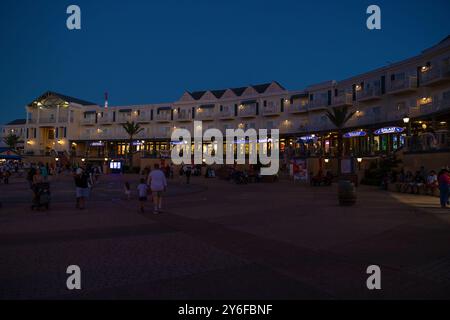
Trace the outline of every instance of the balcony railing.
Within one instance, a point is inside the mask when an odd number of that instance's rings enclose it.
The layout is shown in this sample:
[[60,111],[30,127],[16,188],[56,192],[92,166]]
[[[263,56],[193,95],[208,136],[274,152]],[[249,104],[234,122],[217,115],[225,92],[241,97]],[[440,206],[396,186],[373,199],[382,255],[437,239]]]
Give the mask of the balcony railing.
[[169,113],[159,113],[158,115],[157,113],[155,117],[156,121],[163,122],[167,122],[171,121],[171,114]]
[[136,116],[135,115],[134,119],[136,122],[141,123],[145,123],[150,122],[151,118],[150,120],[150,115],[146,114],[141,114]]
[[254,105],[247,105],[249,106],[244,106],[239,108],[238,111],[238,115],[241,117],[255,117],[256,115],[256,106]]
[[98,122],[101,124],[109,124],[113,123],[113,118],[110,116],[105,116],[98,118]]
[[279,105],[275,105],[277,106],[272,106],[264,107],[262,111],[262,114],[265,116],[279,115],[281,113],[281,109]]
[[81,124],[84,125],[94,125],[95,123],[95,118],[82,118],[81,120]]
[[433,85],[438,84],[445,81],[450,81],[450,66],[440,67],[436,66],[424,72],[420,72],[420,83],[424,85]]
[[306,104],[306,108],[309,110],[315,110],[326,109],[327,107],[327,102],[324,100],[319,100],[321,99],[317,100],[310,101]]
[[364,90],[363,90],[357,93],[357,100],[360,101],[367,101],[379,99],[381,98],[381,89],[379,88],[372,88]]
[[175,109],[174,114],[174,120],[183,122],[184,121],[190,121],[192,120],[192,116],[190,111],[186,111],[184,110],[176,111]]
[[410,76],[403,79],[395,80],[391,81],[390,87],[389,88],[389,92],[392,93],[399,93],[407,91],[413,91],[417,89],[417,77],[411,76]]
[[209,120],[214,120],[215,114],[213,111],[209,111],[209,110],[207,111],[200,111],[202,112],[197,111],[196,116],[196,120],[204,120],[202,121]]
[[52,124],[56,123],[56,118],[52,117],[40,117],[39,120],[39,124]]
[[333,107],[349,106],[353,104],[353,97],[351,93],[347,93],[342,95],[333,97],[332,102],[332,107]]
[[221,119],[233,119],[235,117],[234,112],[233,110],[223,110],[218,113],[218,117]]
[[308,110],[306,105],[296,104],[291,104],[290,106],[289,104],[288,111],[290,113],[298,113],[307,112]]

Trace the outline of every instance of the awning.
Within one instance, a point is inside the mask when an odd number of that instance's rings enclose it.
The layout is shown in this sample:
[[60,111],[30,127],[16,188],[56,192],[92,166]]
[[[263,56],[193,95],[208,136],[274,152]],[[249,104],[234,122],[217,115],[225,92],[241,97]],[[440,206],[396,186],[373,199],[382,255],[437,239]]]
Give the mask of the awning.
[[121,109],[120,108],[119,113],[131,113],[132,111],[132,109]]
[[84,113],[85,115],[90,114],[95,114],[98,112],[94,111],[85,111]]
[[165,111],[173,109],[169,106],[167,107],[161,107],[156,110],[160,111]]
[[255,104],[258,102],[255,100],[247,100],[240,103],[243,105],[248,105]]

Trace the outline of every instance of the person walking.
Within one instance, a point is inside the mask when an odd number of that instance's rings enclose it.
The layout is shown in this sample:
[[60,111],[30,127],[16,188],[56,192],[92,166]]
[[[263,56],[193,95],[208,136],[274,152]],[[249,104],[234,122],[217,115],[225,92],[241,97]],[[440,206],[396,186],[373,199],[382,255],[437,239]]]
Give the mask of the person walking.
[[450,178],[449,172],[446,168],[441,170],[438,176],[439,189],[440,193],[440,204],[442,208],[446,208],[448,204],[449,200],[449,196]]
[[155,164],[154,169],[149,173],[147,184],[149,185],[152,192],[154,207],[154,214],[160,213],[162,209],[162,196],[163,192],[167,190],[167,181],[164,172],[160,168],[159,164]]
[[147,200],[148,186],[145,182],[145,179],[143,178],[140,179],[140,183],[137,187],[139,199],[140,207],[140,212],[143,213],[144,213],[144,209],[145,203]]
[[76,208],[80,209],[81,210],[85,209],[85,203],[86,199],[89,195],[89,182],[88,184],[89,176],[83,169],[79,168],[76,171],[74,179],[75,180],[76,194]]
[[186,164],[183,168],[183,171],[186,177],[186,183],[189,184],[190,184],[190,180],[192,173],[192,169],[191,165]]

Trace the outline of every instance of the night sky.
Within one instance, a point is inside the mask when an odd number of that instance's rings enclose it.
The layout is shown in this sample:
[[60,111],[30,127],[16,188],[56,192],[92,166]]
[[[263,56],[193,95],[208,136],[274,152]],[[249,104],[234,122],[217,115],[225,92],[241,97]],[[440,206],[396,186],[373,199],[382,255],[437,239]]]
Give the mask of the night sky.
[[[1,0],[0,8],[0,124],[25,116],[24,106],[45,91],[50,90],[103,104],[103,92],[109,91],[111,105],[120,105],[168,102],[176,100],[187,90],[216,89],[268,82],[276,79],[288,89],[301,89],[310,84],[333,79],[343,79],[414,55],[438,42],[450,34],[450,0],[416,1],[329,1],[247,0],[136,1],[75,0],[70,2],[58,0]],[[66,7],[71,4],[80,5],[82,13],[82,31],[69,31],[66,27]],[[382,31],[369,31],[366,27],[366,8],[372,4],[380,5],[382,12]]]

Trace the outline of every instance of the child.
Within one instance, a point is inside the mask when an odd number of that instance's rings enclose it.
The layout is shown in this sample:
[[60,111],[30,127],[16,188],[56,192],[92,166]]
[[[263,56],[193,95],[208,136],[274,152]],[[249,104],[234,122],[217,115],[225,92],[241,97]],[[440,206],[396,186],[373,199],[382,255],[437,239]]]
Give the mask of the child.
[[125,182],[124,188],[125,192],[126,199],[129,200],[130,200],[131,196],[131,190],[129,182]]
[[148,187],[146,183],[144,178],[140,178],[140,183],[137,188],[139,196],[140,208],[141,213],[144,213],[144,204],[147,199]]

